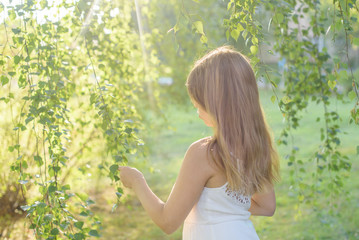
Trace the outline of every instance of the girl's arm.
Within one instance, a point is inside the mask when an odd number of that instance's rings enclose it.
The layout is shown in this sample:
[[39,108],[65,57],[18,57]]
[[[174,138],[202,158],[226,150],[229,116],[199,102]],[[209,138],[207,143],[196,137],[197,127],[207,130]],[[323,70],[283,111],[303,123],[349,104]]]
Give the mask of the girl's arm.
[[252,195],[251,202],[251,206],[249,209],[249,213],[250,211],[252,215],[265,216],[273,216],[276,208],[276,200],[275,195],[274,188],[273,188],[269,190],[269,191],[261,193],[256,193]]
[[146,211],[152,219],[165,233],[170,234],[174,232],[183,222],[196,202],[197,202],[207,181],[213,173],[213,169],[209,166],[208,161],[206,156],[207,152],[207,145],[206,147],[201,140],[191,145],[187,151],[185,156],[176,182],[168,198],[167,202],[164,202],[157,197],[151,190],[141,172],[136,169],[128,167],[119,167],[121,181],[125,187],[132,188]]

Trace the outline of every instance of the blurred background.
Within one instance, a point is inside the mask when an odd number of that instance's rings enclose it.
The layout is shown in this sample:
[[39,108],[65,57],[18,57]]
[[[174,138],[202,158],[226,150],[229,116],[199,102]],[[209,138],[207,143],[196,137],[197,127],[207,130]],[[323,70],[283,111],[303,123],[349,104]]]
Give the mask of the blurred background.
[[[113,167],[124,163],[142,170],[150,187],[162,200],[166,200],[176,179],[184,154],[191,143],[213,133],[199,118],[187,95],[185,84],[186,78],[195,60],[209,50],[222,45],[231,45],[246,55],[253,56],[245,36],[228,37],[224,19],[230,19],[229,5],[232,1],[215,0],[197,1],[154,0],[116,1],[95,0],[33,1],[1,1],[0,10],[0,71],[1,76],[0,105],[1,144],[0,155],[0,239],[34,239],[33,220],[38,218],[48,239],[78,239],[65,234],[67,228],[55,221],[56,214],[51,212],[51,199],[57,199],[50,189],[53,183],[68,187],[55,187],[68,203],[64,208],[73,212],[76,219],[85,222],[85,227],[74,225],[86,238],[113,239],[181,239],[181,228],[168,237],[149,218],[131,191],[117,189],[120,185]],[[283,133],[288,126],[288,119],[281,105],[288,95],[286,82],[290,61],[273,48],[276,42],[275,29],[270,26],[272,11],[259,3],[256,8],[255,21],[261,28],[264,40],[259,43],[257,56],[260,61],[255,67],[261,102],[281,159],[281,180],[276,186],[277,209],[273,217],[251,217],[260,239],[359,239],[359,178],[358,174],[359,134],[358,126],[351,122],[354,102],[349,93],[353,90],[351,71],[356,82],[359,78],[359,45],[352,42],[359,37],[359,24],[351,25],[352,44],[346,49],[347,33],[334,24],[338,15],[335,1],[323,0],[318,2],[318,11],[325,15],[320,22],[328,31],[318,37],[308,36],[309,41],[346,64],[335,69],[338,75],[325,108],[317,102],[314,94],[302,97],[307,106],[296,114],[301,124]],[[335,133],[340,142],[334,150],[345,156],[345,161],[338,161],[339,169],[330,169],[329,158],[325,164],[324,173],[318,174],[318,161],[323,140],[324,115],[333,112],[337,113]],[[40,201],[47,204],[46,211],[52,215],[49,221],[38,211],[29,222],[30,209],[39,210],[32,204]],[[311,12],[304,12],[299,24],[288,22],[289,28],[311,28]],[[351,22],[357,23],[358,13],[356,1],[349,1],[352,5]],[[59,225],[60,234],[53,231],[52,224]],[[300,12],[297,7],[307,1],[299,1],[292,10]],[[55,167],[62,167],[51,175],[49,171]],[[58,138],[48,134],[57,129]],[[54,155],[56,146],[62,149]],[[90,217],[83,215],[84,208]],[[69,220],[69,226],[77,221]],[[336,178],[337,186],[331,185]]]

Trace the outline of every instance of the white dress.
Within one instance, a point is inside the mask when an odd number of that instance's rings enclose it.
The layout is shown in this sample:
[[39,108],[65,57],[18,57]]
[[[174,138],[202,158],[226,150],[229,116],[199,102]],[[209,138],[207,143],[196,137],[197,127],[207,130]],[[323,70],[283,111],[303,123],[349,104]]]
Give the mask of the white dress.
[[251,221],[249,219],[251,214],[248,210],[251,204],[251,196],[244,196],[236,192],[230,191],[227,187],[228,183],[227,183],[221,187],[215,188],[204,188],[199,200],[195,206],[194,206],[184,222],[183,233],[183,240],[260,240]]

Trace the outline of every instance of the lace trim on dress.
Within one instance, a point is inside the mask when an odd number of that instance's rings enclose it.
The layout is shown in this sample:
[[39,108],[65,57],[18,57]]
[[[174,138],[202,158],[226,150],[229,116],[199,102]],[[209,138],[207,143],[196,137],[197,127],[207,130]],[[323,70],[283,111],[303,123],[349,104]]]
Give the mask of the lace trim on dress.
[[229,189],[228,186],[227,186],[225,191],[227,195],[228,196],[232,199],[235,200],[233,201],[239,205],[250,205],[251,203],[251,198],[249,196],[245,196],[238,191],[234,191]]

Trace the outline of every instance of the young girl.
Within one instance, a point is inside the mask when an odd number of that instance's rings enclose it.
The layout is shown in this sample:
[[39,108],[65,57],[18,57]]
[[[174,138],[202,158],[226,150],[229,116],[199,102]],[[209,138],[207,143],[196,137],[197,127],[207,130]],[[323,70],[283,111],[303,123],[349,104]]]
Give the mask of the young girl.
[[254,73],[247,58],[240,53],[228,47],[221,47],[210,52],[197,61],[189,75],[186,84],[190,98],[197,109],[199,116],[206,125],[213,128],[213,136],[198,140],[191,145],[185,155],[178,177],[167,202],[161,201],[151,190],[147,184],[143,174],[133,167],[119,167],[121,181],[125,187],[132,188],[146,211],[155,223],[167,234],[173,233],[184,221],[183,234],[183,240],[250,240],[259,239],[253,226],[249,219],[250,215],[272,216],[275,212],[276,204],[273,184],[278,179],[279,164],[263,114],[260,104],[258,90]]

